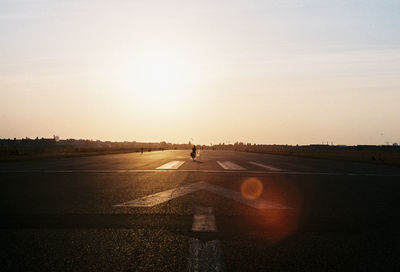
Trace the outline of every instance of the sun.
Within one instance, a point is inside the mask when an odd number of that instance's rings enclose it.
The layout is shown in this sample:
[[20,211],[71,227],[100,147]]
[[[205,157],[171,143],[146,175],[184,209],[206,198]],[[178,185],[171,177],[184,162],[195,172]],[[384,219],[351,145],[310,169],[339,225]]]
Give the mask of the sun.
[[180,88],[184,84],[185,80],[185,72],[183,68],[179,66],[179,64],[173,62],[172,60],[159,59],[157,60],[148,60],[141,64],[139,71],[137,71],[138,78],[136,80],[139,85],[143,89],[147,91],[153,92],[157,94],[162,94],[164,90],[165,92]]
[[179,101],[187,96],[193,76],[193,66],[188,57],[181,54],[175,50],[148,50],[137,50],[123,58],[116,71],[115,78],[119,89],[123,91],[126,95],[145,101],[149,101],[153,102],[157,101],[170,102]]

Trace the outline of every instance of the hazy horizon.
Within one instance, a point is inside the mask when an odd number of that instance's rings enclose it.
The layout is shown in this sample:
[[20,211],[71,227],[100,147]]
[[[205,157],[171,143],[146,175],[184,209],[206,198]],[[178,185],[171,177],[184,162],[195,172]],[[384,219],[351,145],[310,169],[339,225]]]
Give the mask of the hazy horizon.
[[191,141],[197,144],[247,142],[265,144],[318,144],[324,142],[350,145],[400,142],[400,30],[400,1],[336,1],[329,3],[314,0],[282,1],[204,1],[200,3],[195,1],[117,1],[110,3],[103,1],[0,1],[0,138],[50,137],[54,134],[66,138],[122,141],[187,143]]
[[[147,140],[139,141],[134,139],[116,140],[103,139],[93,138],[63,138],[56,135],[51,136],[35,137],[27,137],[29,136],[19,138],[15,137],[4,138],[0,138],[0,140],[21,140],[52,139],[56,136],[57,137],[57,141],[61,140],[90,141],[112,142],[119,143],[127,142],[148,143],[158,143],[165,142],[169,144],[173,144],[182,145],[190,143],[190,144],[197,145],[211,146],[218,145],[233,145],[237,143],[245,145],[249,144],[256,145],[276,145],[297,146],[319,145],[342,146],[351,146],[364,145],[362,144],[349,144],[349,145],[331,142],[327,141],[301,144],[275,143],[266,143],[243,141],[214,142],[206,143],[198,143],[192,139],[187,142],[172,142],[163,140],[157,141],[145,141]],[[388,145],[391,146],[394,144],[400,144],[396,142],[390,143],[392,142],[386,142],[384,143],[375,145],[371,144],[371,146],[384,146]]]

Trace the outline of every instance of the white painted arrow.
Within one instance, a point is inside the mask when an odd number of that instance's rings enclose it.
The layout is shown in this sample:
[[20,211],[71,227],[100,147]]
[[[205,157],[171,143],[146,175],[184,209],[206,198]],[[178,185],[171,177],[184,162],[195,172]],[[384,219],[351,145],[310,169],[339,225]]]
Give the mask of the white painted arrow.
[[233,191],[219,186],[204,182],[205,181],[201,181],[189,185],[168,190],[126,202],[119,204],[113,206],[116,207],[152,207],[157,205],[199,190],[205,190],[219,195],[228,198],[257,209],[293,209],[290,207],[262,199],[251,200],[244,198],[240,192]]

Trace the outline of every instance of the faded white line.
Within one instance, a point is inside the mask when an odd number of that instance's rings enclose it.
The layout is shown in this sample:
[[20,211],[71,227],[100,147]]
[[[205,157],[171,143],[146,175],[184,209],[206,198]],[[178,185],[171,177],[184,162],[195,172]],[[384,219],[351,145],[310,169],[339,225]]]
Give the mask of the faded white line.
[[[189,251],[188,270],[191,272],[226,271],[225,262],[224,264],[223,255],[220,243],[218,240],[202,241],[193,237],[190,241]],[[216,232],[217,230],[215,221],[214,210],[210,207],[196,207],[195,209],[193,223],[192,227],[192,231],[197,232]]]
[[244,204],[257,209],[293,209],[287,206],[276,203],[259,198],[260,199],[251,200],[244,198],[241,193],[202,181],[188,185],[168,190],[130,201],[119,204],[113,206],[116,207],[151,207],[199,190],[205,190],[236,201],[240,203]]
[[217,162],[222,168],[228,170],[226,169],[233,170],[246,170],[246,169],[232,162],[228,161],[220,162],[222,161],[217,161]]
[[261,164],[256,162],[250,161],[249,160],[249,164],[255,165],[261,167],[270,171],[280,171],[283,169],[281,169],[267,165]]
[[203,232],[201,231],[207,232],[212,231],[216,231],[216,223],[215,218],[212,207],[196,207],[195,209],[193,225],[192,226],[192,231],[196,231]]
[[169,162],[156,168],[157,169],[163,170],[172,169],[177,169],[185,162],[183,161],[172,161],[170,162]]
[[289,207],[276,203],[262,199],[261,198],[252,200],[244,198],[240,192],[235,191],[224,188],[219,186],[204,182],[198,182],[200,188],[215,193],[224,197],[229,198],[241,203],[257,209],[291,209],[293,208]]
[[[174,169],[169,170],[161,169],[119,169],[121,170],[115,169],[82,169],[60,170],[44,170],[34,169],[32,170],[0,170],[0,174],[22,174],[29,173],[33,174],[37,173],[42,174],[49,174],[78,173],[100,173],[98,174],[105,173],[103,174],[110,173],[167,173],[172,171],[185,173],[186,172],[213,173],[238,173],[237,171],[231,170],[216,170],[184,169],[186,170]],[[400,177],[400,174],[391,174],[369,173],[357,173],[335,172],[308,172],[286,171],[252,171],[246,170],[239,173],[248,174],[264,174],[271,175],[269,174],[278,175],[313,175],[336,176],[356,176],[379,177]]]

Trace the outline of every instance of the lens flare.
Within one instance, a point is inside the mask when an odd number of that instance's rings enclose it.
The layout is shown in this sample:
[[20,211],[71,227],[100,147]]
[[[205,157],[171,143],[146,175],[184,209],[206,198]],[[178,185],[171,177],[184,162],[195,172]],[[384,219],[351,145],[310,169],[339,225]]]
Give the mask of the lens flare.
[[255,196],[261,191],[259,198],[262,198],[273,203],[278,203],[290,207],[290,209],[260,209],[252,213],[247,213],[244,220],[258,228],[264,230],[256,234],[260,239],[265,239],[273,243],[277,243],[293,235],[301,226],[301,221],[303,210],[303,197],[296,184],[284,177],[263,177],[260,181],[262,187],[259,189],[258,179],[253,178],[244,181],[241,186],[242,195],[247,198],[246,195]]
[[246,199],[253,200],[257,198],[262,194],[263,190],[263,185],[258,179],[254,178],[249,178],[244,181],[241,186],[241,192],[242,196],[246,198]]

